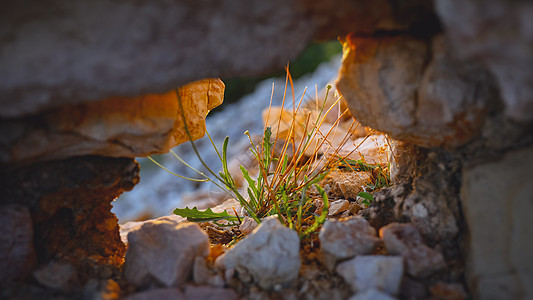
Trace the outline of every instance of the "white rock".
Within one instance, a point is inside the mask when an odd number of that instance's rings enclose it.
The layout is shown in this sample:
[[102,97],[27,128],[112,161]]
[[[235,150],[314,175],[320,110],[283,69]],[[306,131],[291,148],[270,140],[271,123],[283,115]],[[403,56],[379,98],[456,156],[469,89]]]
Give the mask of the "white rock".
[[155,220],[144,224],[137,230],[132,231],[128,235],[129,245],[126,254],[124,266],[124,276],[130,283],[136,286],[143,286],[150,283],[152,278],[165,286],[178,286],[182,284],[190,274],[195,257],[199,256],[206,257],[209,252],[209,242],[207,234],[195,223],[177,223],[173,221],[163,220]]
[[354,216],[349,218],[337,220],[327,220],[320,231],[319,236],[321,247],[321,254],[328,269],[333,270],[337,262],[343,260],[351,258],[357,255],[370,254],[375,248],[379,240],[376,235],[375,229],[369,225],[367,221],[363,218],[358,216]]
[[[146,221],[132,221],[124,223],[119,225],[120,235],[122,242],[126,244],[128,243],[128,236],[129,232],[137,230],[144,224],[149,222],[153,222],[155,220],[148,220]],[[155,219],[156,220],[163,220],[171,222],[180,223],[186,221],[186,218],[176,215],[168,215],[170,216],[165,216]]]
[[216,265],[225,267],[227,272],[237,268],[240,272],[236,272],[241,276],[246,276],[246,272],[253,277],[254,281],[260,286],[265,289],[271,289],[278,285],[282,285],[289,284],[297,278],[300,266],[299,247],[300,243],[298,235],[295,231],[283,226],[279,221],[275,215],[264,219],[256,229],[248,236],[217,259]]
[[141,292],[133,294],[124,298],[124,300],[151,300],[156,299],[161,300],[165,299],[182,300],[188,300],[179,289],[173,288],[160,288],[158,289],[154,289]]
[[247,235],[251,233],[257,226],[258,225],[256,221],[255,220],[251,218],[246,216],[247,217],[244,217],[242,222],[240,226],[239,225],[239,230],[245,235]]
[[361,292],[370,289],[377,289],[382,290],[392,295],[397,295],[403,275],[404,267],[403,257],[398,256],[386,256],[376,255],[374,256],[358,256],[351,260],[341,263],[337,266],[336,270],[351,287],[354,292]]
[[193,272],[193,279],[196,284],[201,284],[205,283],[208,279],[209,273],[204,257],[198,256],[194,259]]
[[341,199],[331,202],[329,209],[328,215],[331,216],[341,213],[349,209],[350,207],[350,203],[348,200],[342,199]]
[[394,300],[397,299],[381,291],[374,289],[370,289],[363,292],[357,294],[349,298],[348,300]]
[[441,253],[425,245],[417,228],[411,224],[406,224],[392,223],[381,228],[379,233],[389,253],[395,255],[400,255],[404,257],[406,264],[406,272],[415,277],[421,277],[426,276],[446,267],[444,259]]

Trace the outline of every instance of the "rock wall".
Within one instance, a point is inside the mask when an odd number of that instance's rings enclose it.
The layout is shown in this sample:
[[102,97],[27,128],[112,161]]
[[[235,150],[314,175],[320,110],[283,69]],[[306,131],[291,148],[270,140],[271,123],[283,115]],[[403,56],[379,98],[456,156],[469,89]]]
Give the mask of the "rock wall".
[[[21,227],[21,239],[7,235],[1,239],[18,247],[0,249],[0,264],[21,263],[20,273],[13,273],[8,279],[25,277],[36,264],[58,258],[72,261],[82,269],[94,261],[117,266],[124,252],[114,217],[109,211],[111,199],[136,184],[137,167],[131,157],[163,152],[186,139],[180,138],[179,108],[171,90],[200,78],[259,74],[281,66],[301,51],[310,40],[343,37],[344,57],[337,86],[354,116],[364,124],[384,132],[406,144],[400,148],[413,150],[418,160],[404,159],[415,167],[397,167],[398,189],[384,193],[383,202],[395,206],[390,220],[411,220],[431,243],[445,247],[449,239],[465,240],[468,266],[467,280],[474,297],[486,299],[506,293],[525,300],[533,296],[525,283],[533,271],[526,261],[531,238],[528,229],[531,179],[527,177],[529,150],[519,150],[533,144],[533,3],[525,0],[463,1],[459,0],[411,1],[313,1],[205,0],[187,3],[167,0],[149,1],[75,1],[59,0],[37,3],[28,0],[4,3],[0,15],[0,153],[2,210],[10,212],[1,222],[15,226],[31,217],[32,226]],[[211,80],[203,88],[193,88],[186,115],[197,115],[194,127],[200,137],[206,112],[222,100],[223,83]],[[496,232],[498,244],[492,252],[480,251],[488,242],[483,230],[502,218],[504,226]],[[453,249],[444,254],[461,256]],[[13,255],[9,249],[23,249]],[[489,208],[478,214],[484,204]],[[33,234],[34,245],[28,243]]]

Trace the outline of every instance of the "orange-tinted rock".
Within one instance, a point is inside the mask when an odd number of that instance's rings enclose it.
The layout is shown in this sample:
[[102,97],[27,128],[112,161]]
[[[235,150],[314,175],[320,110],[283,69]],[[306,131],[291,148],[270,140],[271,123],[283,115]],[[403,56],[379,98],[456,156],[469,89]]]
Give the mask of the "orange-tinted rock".
[[182,102],[181,108],[175,90],[162,94],[145,95],[134,98],[118,97],[83,104],[66,106],[34,117],[21,120],[10,120],[0,123],[0,129],[10,133],[0,137],[0,163],[15,163],[42,160],[61,159],[74,156],[91,155],[99,155],[113,157],[126,157],[147,156],[151,154],[166,153],[170,148],[189,140],[185,131],[181,110],[182,106],[192,139],[200,139],[205,133],[205,117],[209,111],[223,102],[224,84],[220,79],[204,79],[178,88]]
[[33,240],[39,265],[54,260],[71,262],[83,276],[91,276],[102,271],[109,266],[113,269],[122,263],[126,248],[120,239],[117,218],[110,212],[111,202],[123,192],[132,189],[139,179],[138,175],[139,165],[130,158],[79,157],[60,161],[45,162],[11,170],[5,168],[0,174],[0,203],[5,204],[15,203],[26,206],[30,211],[33,222],[34,236]]

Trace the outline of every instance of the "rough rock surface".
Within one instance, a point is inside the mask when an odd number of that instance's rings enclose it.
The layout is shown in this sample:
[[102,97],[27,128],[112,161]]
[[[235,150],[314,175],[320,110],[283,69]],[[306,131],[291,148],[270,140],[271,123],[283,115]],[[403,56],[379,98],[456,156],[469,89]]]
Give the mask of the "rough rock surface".
[[363,187],[371,181],[371,176],[370,172],[345,172],[338,170],[334,170],[328,174],[328,175],[323,181],[324,188],[330,198],[335,199],[346,199],[355,200],[358,193],[363,191]]
[[422,40],[407,36],[385,37],[355,37],[350,34],[344,44],[345,53],[337,86],[347,101],[353,115],[365,125],[387,133],[397,139],[428,147],[438,146],[457,147],[473,139],[480,131],[487,111],[496,100],[493,95],[497,94],[491,86],[492,81],[484,69],[471,62],[466,62],[455,57],[454,52],[442,36],[435,37],[431,46]]
[[124,275],[127,281],[138,287],[147,286],[154,280],[158,283],[168,287],[173,286],[177,287],[184,283],[191,273],[195,256],[206,257],[209,252],[209,242],[207,234],[196,224],[187,222],[183,223],[167,220],[158,220],[143,224],[138,230],[133,231],[128,234],[128,240],[129,244],[126,253],[124,268]]
[[348,261],[341,263],[337,266],[336,270],[352,288],[353,292],[362,292],[371,289],[376,289],[384,291],[392,296],[398,293],[404,270],[402,257],[398,256],[386,256],[376,255],[374,256],[358,256]]
[[350,202],[347,200],[343,199],[339,199],[330,203],[329,211],[328,212],[328,216],[333,216],[341,213],[349,209],[350,207]]
[[124,244],[120,240],[117,219],[110,211],[111,201],[123,192],[131,189],[138,181],[139,166],[133,159],[96,157],[88,156],[35,164],[15,169],[5,168],[0,173],[0,203],[16,203],[28,207],[32,216],[34,232],[34,242],[39,264],[44,264],[51,260],[65,260],[72,263],[77,268],[85,268],[82,275],[86,276],[98,271],[101,266],[108,265],[117,266],[122,263],[125,250]]
[[468,258],[469,264],[467,268],[466,277],[473,294],[482,299],[494,299],[503,298],[526,299],[533,297],[533,264],[531,257],[533,250],[533,228],[530,224],[533,207],[533,180],[529,172],[533,166],[533,147],[509,152],[495,161],[466,166],[463,170],[463,178],[461,192],[463,210],[469,233],[467,240]]
[[436,271],[443,269],[446,265],[443,257],[441,253],[425,245],[423,240],[417,228],[411,224],[406,224],[392,223],[379,229],[379,234],[384,243],[387,250],[390,254],[396,255],[400,255],[404,258],[406,265],[406,272],[415,277],[421,277],[430,275]]
[[119,225],[120,226],[119,231],[120,229],[120,237],[124,244],[128,243],[127,235],[128,237],[129,232],[137,230],[145,224],[148,223],[155,221],[163,221],[174,222],[178,223],[185,222],[187,219],[183,217],[176,215],[172,214],[172,215],[160,217],[160,218],[144,221],[133,221],[124,223]]
[[359,255],[369,254],[373,252],[380,240],[376,237],[376,230],[370,226],[364,218],[357,216],[352,217],[338,220],[327,220],[322,227],[319,234],[321,254],[328,269],[333,270],[337,262]]
[[505,115],[516,121],[529,122],[533,120],[533,73],[530,68],[533,64],[533,57],[530,53],[533,49],[532,17],[533,5],[530,1],[516,1],[494,0],[486,1],[436,0],[434,6],[446,30],[446,34],[453,44],[457,52],[464,57],[477,59],[483,63],[491,72],[498,84],[501,96],[505,104]]
[[157,289],[153,289],[136,293],[128,296],[123,299],[126,300],[150,300],[157,299],[161,300],[165,299],[182,300],[189,300],[185,296],[179,289],[175,288],[159,288]]
[[300,265],[299,249],[300,243],[298,235],[295,231],[283,226],[279,221],[275,215],[264,219],[254,231],[217,259],[216,265],[225,267],[227,271],[235,270],[242,279],[251,275],[256,283],[264,289],[271,289],[279,285],[284,285],[292,283],[298,276]]
[[8,205],[0,206],[0,227],[2,229],[0,236],[0,271],[0,283],[11,280],[24,278],[36,267],[36,255],[33,243],[33,228],[30,213],[26,207],[16,204]]
[[63,290],[67,290],[73,287],[73,284],[76,284],[77,276],[75,268],[71,264],[58,262],[51,262],[51,263],[33,272],[33,277],[42,285],[54,289]]
[[218,79],[204,79],[178,88],[181,99],[181,107],[175,90],[162,94],[145,95],[133,98],[117,97],[84,104],[64,106],[29,118],[0,121],[0,132],[6,133],[0,136],[0,163],[29,163],[30,161],[60,159],[76,156],[89,155],[99,155],[111,157],[132,157],[166,153],[170,148],[189,140],[184,128],[182,113],[182,107],[192,139],[199,139],[205,135],[205,118],[209,110],[223,103],[224,83]]

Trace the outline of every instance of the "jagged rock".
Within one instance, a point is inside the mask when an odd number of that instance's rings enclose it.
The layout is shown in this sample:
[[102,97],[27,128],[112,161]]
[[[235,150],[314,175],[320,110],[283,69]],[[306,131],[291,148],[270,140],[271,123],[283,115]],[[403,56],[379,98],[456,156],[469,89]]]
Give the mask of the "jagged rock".
[[357,255],[369,254],[373,252],[379,241],[376,235],[376,230],[370,226],[364,218],[358,216],[354,216],[349,218],[337,220],[327,220],[322,227],[319,234],[321,249],[321,253],[326,266],[332,271],[335,267],[336,263],[343,260],[351,258]]
[[33,242],[34,241],[32,221],[30,213],[26,207],[16,204],[4,205],[0,207],[0,228],[2,228],[0,235],[0,271],[0,283],[6,282],[11,280],[25,278],[36,266],[36,255]]
[[533,23],[532,13],[533,5],[530,1],[517,1],[495,0],[476,2],[456,0],[439,0],[434,2],[436,11],[446,30],[445,34],[451,40],[455,51],[463,57],[479,60],[489,69],[496,80],[500,94],[505,104],[505,115],[514,120],[526,123],[533,120],[533,73],[529,67],[524,67],[533,65],[532,46],[533,37],[531,30]]
[[60,289],[67,290],[72,287],[72,284],[76,284],[77,276],[75,268],[69,263],[51,262],[51,263],[42,268],[37,270],[33,272],[33,277],[42,285],[54,289]]
[[371,289],[376,289],[384,291],[391,295],[397,295],[403,275],[404,270],[403,266],[404,262],[401,256],[386,256],[376,255],[374,256],[357,256],[353,259],[339,264],[336,270],[352,288],[353,292],[360,292]]
[[333,216],[341,213],[349,209],[350,207],[350,202],[346,200],[342,199],[340,199],[330,203],[329,212],[328,211],[328,216]]
[[83,269],[80,280],[85,281],[84,277],[96,275],[100,272],[107,272],[108,266],[115,270],[123,261],[125,248],[120,239],[116,216],[110,212],[111,202],[126,190],[131,190],[138,181],[139,166],[133,159],[94,157],[88,156],[35,164],[17,168],[5,168],[0,173],[0,203],[15,203],[26,206],[30,211],[32,216],[34,235],[33,239],[39,265],[44,265],[50,261],[57,260],[72,263],[76,269]]
[[[0,137],[0,163],[15,163],[68,158],[73,156],[98,155],[113,157],[135,157],[168,152],[170,148],[189,140],[185,130],[179,101],[175,90],[163,94],[145,95],[134,98],[116,97],[90,103],[66,106],[34,116],[30,120],[26,119],[4,120],[0,122],[0,132],[7,132]],[[205,119],[207,112],[223,102],[224,84],[218,79],[204,79],[178,88],[189,132],[193,139],[200,139],[205,133]]]
[[158,288],[136,293],[128,296],[123,299],[126,300],[150,300],[157,299],[164,300],[162,299],[183,300],[189,300],[179,289],[175,288]]
[[[153,222],[154,220],[148,220],[146,221],[133,221],[124,223],[119,225],[120,235],[121,239],[124,244],[128,243],[127,235],[128,237],[129,232],[137,230],[143,225],[147,223]],[[185,218],[177,215],[172,214],[174,215],[165,216],[155,219],[156,222],[157,221],[166,221],[179,223],[184,222],[188,219]]]
[[[89,2],[73,5],[69,0],[55,1],[54,10],[43,4],[36,5],[30,1],[20,1],[6,4],[0,15],[1,25],[0,37],[2,52],[0,56],[0,97],[3,109],[0,113],[4,117],[13,117],[53,108],[65,104],[75,104],[116,95],[135,95],[168,91],[177,85],[212,76],[223,77],[257,75],[282,66],[304,49],[315,33],[319,39],[335,39],[339,34],[356,31],[366,35],[379,30],[404,30],[414,23],[419,23],[433,17],[431,4],[423,0],[394,3],[383,0],[370,2],[345,0],[334,3],[318,3],[310,1],[209,0],[200,3],[146,2],[133,3],[126,1],[94,3]],[[124,30],[122,24],[128,24],[128,30]]]
[[235,300],[239,299],[238,294],[234,291],[230,289],[224,288],[220,288],[208,286],[197,286],[187,285],[185,288],[184,293],[187,299],[190,300],[202,299],[209,300]]
[[376,289],[369,289],[365,291],[364,291],[353,296],[348,299],[349,300],[393,300],[397,299],[393,297],[388,294]]
[[406,224],[392,223],[379,229],[379,234],[384,243],[387,250],[390,254],[396,255],[400,255],[404,258],[406,265],[406,272],[415,277],[422,277],[430,275],[436,271],[440,270],[446,267],[444,259],[441,253],[425,245],[421,235],[416,227],[411,224]]
[[241,225],[239,226],[239,230],[245,235],[247,235],[251,233],[258,225],[256,221],[254,219],[247,216],[245,216],[242,221]]
[[236,270],[239,276],[246,277],[251,275],[256,283],[264,289],[271,289],[277,286],[290,284],[297,278],[300,266],[299,247],[299,238],[296,232],[282,225],[279,221],[277,216],[272,216],[264,219],[255,230],[223,255],[217,259],[216,265],[225,267],[227,271]]
[[[460,60],[454,54],[442,36],[435,37],[431,47],[422,40],[406,36],[384,37],[360,37],[348,36],[344,46],[345,52],[337,87],[346,100],[354,116],[365,125],[390,134],[393,138],[427,147],[442,146],[453,148],[460,146],[473,139],[480,131],[486,114],[496,103],[493,95],[497,94],[491,87],[491,80],[486,71],[472,62]],[[431,60],[426,67],[426,60],[431,54]],[[431,48],[432,53],[427,52]]]
[[533,261],[530,256],[533,251],[533,228],[530,223],[533,209],[533,180],[530,173],[533,166],[533,146],[524,149],[511,151],[499,157],[497,161],[468,165],[463,168],[461,194],[463,212],[469,232],[469,236],[466,241],[468,252],[466,258],[467,262],[466,279],[474,297],[482,299],[496,299],[501,298],[524,299],[533,298],[533,286],[528,283],[533,282]]
[[179,223],[167,220],[158,220],[143,224],[138,230],[133,231],[128,234],[128,240],[129,244],[126,254],[124,266],[124,277],[132,284],[139,287],[147,285],[154,280],[160,284],[168,287],[173,286],[179,286],[184,283],[191,273],[195,256],[206,257],[209,252],[209,242],[207,234],[195,223]]

